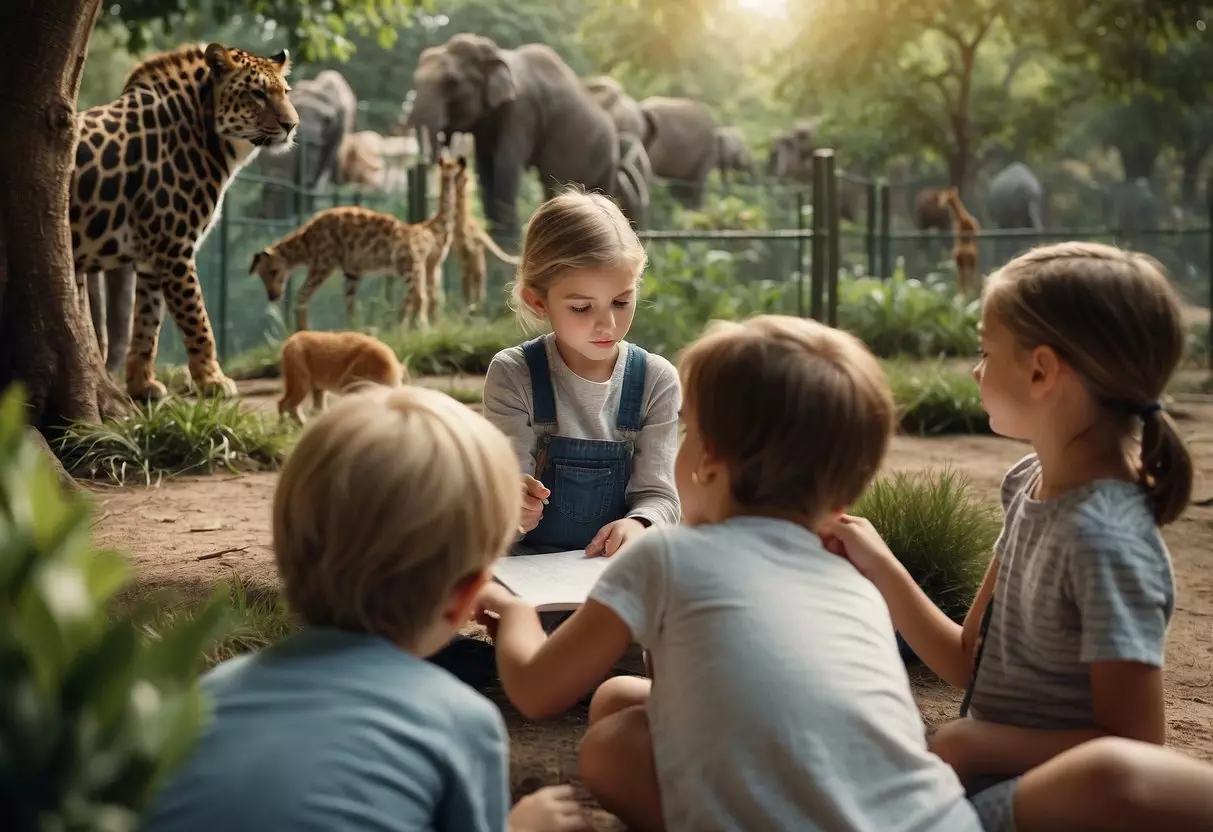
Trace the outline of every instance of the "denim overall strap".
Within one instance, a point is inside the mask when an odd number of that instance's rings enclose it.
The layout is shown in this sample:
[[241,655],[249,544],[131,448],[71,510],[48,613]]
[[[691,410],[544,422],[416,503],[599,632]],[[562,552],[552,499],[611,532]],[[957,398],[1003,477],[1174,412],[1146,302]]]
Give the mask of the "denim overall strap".
[[643,348],[629,343],[623,378],[616,427],[626,435],[639,432],[643,426],[643,403],[647,366],[647,353]]
[[536,426],[549,426],[554,430],[557,423],[555,398],[544,338],[541,336],[523,344],[522,347],[530,374],[532,399],[533,421]]

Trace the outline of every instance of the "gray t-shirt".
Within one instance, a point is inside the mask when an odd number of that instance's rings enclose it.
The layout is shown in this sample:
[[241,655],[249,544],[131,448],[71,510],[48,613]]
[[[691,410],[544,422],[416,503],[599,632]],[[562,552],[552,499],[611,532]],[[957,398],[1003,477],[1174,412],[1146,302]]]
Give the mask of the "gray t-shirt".
[[789,521],[738,516],[715,526],[654,528],[613,557],[589,596],[611,608],[652,655],[654,680],[647,707],[665,823],[668,829],[827,832],[976,832],[982,827],[953,769],[927,750],[925,730],[897,649],[891,619],[881,595],[847,561],[824,550],[817,535]]
[[434,832],[505,832],[509,807],[508,740],[502,715],[492,702],[439,667],[403,651],[380,637],[325,628],[307,628],[272,647],[219,664],[200,683],[213,700],[214,716],[184,764],[157,795],[144,819],[143,832],[260,832],[280,829],[313,832],[390,832],[430,830]]
[[[646,518],[654,525],[675,524],[680,521],[680,505],[674,480],[674,461],[678,445],[678,414],[682,395],[677,371],[667,359],[650,351],[647,356],[642,412],[644,425],[636,438],[633,465],[627,491],[628,515]],[[619,355],[611,378],[604,382],[589,381],[573,372],[560,356],[552,333],[543,337],[554,390],[559,434],[571,438],[618,441],[626,439],[616,427],[626,360],[627,342],[619,342]],[[511,439],[523,472],[534,475],[536,442],[539,433],[535,427],[529,370],[521,345],[498,352],[490,363],[485,379],[483,396],[484,416]]]
[[1162,667],[1165,636],[1175,600],[1170,556],[1142,490],[1134,483],[1104,478],[1047,501],[1032,498],[1041,469],[1034,453],[1018,462],[1004,478],[1001,495],[1005,513],[1004,527],[994,549],[1000,563],[993,594],[994,604],[972,699],[972,715],[988,721],[1042,729],[1076,729],[1094,725],[1088,663],[1104,660],[1132,661]]

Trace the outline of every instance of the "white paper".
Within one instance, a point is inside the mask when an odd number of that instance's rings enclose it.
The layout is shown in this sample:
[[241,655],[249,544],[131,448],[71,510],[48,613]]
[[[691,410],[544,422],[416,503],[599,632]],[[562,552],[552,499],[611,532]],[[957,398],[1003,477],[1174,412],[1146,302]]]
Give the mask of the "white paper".
[[609,562],[605,557],[586,557],[583,549],[546,554],[505,556],[499,559],[494,567],[494,576],[510,590],[537,609],[574,609],[585,601],[591,589]]

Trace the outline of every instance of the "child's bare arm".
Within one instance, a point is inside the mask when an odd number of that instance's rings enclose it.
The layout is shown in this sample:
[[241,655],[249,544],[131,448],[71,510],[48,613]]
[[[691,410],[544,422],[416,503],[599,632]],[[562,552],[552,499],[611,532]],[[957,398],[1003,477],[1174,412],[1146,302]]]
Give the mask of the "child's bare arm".
[[632,641],[632,635],[626,624],[608,607],[592,599],[586,601],[549,637],[543,632],[536,610],[498,584],[490,583],[480,595],[477,608],[497,614],[495,641],[498,670],[506,695],[525,717],[537,720],[551,717],[572,706],[604,679]]

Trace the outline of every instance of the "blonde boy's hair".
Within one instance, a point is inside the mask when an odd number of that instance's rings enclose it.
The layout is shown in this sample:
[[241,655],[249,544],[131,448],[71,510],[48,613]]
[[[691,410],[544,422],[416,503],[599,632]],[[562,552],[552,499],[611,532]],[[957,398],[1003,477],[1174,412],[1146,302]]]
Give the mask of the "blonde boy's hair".
[[679,358],[685,405],[692,412],[706,450],[728,465],[732,498],[739,508],[789,511],[815,519],[854,502],[868,486],[883,461],[895,423],[895,407],[888,381],[878,361],[861,341],[847,333],[807,319],[778,315],[760,315],[740,323],[716,321]]
[[521,504],[519,463],[508,439],[481,416],[440,391],[416,387],[392,388],[372,386],[346,396],[309,425],[285,464],[275,494],[273,510],[273,546],[289,605],[308,624],[378,634],[398,644],[409,644],[431,625],[457,584],[487,569],[505,550],[518,528]]
[[616,203],[601,194],[582,191],[575,186],[546,201],[533,213],[526,227],[517,277],[512,290],[512,304],[523,327],[538,328],[543,324],[524,300],[522,291],[529,288],[544,300],[552,287],[570,270],[596,268],[630,268],[639,280],[647,262],[647,256],[642,243]]

